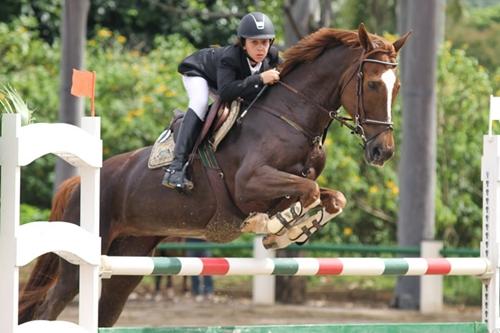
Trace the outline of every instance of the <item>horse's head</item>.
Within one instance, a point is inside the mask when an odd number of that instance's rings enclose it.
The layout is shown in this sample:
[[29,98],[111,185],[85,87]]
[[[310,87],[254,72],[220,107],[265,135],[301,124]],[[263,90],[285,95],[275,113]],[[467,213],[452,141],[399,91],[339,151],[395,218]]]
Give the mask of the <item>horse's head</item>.
[[341,102],[345,109],[349,112],[355,123],[355,132],[361,136],[364,143],[365,159],[372,165],[381,166],[392,157],[395,147],[393,135],[393,126],[391,108],[398,93],[400,85],[396,70],[396,58],[399,51],[404,44],[410,33],[406,34],[392,44],[377,37],[376,40],[369,35],[362,23],[358,30],[358,38],[363,51],[358,61],[354,62],[351,69],[346,72],[343,86],[341,90]]

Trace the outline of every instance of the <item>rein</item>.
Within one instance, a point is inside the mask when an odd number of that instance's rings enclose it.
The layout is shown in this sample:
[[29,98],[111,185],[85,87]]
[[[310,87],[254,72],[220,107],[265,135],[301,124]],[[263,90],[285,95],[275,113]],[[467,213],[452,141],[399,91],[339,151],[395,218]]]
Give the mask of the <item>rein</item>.
[[301,92],[296,89],[290,85],[282,81],[278,81],[279,85],[280,84],[290,91],[299,96],[303,99],[309,103],[313,104],[319,109],[329,115],[330,119],[338,121],[342,126],[345,126],[350,129],[353,133],[357,133],[357,130],[355,126],[350,124],[351,118],[340,116],[338,111],[332,111],[327,109],[317,102],[311,99]]
[[[382,52],[381,50],[375,49],[365,54],[364,51],[361,55],[357,71],[354,71],[347,81],[347,83],[340,88],[340,101],[344,92],[349,83],[356,77],[356,92],[357,96],[355,113],[353,118],[339,116],[340,110],[329,110],[320,104],[292,86],[280,80],[277,83],[322,111],[328,114],[330,121],[326,128],[329,126],[332,120],[338,121],[340,125],[349,128],[352,134],[358,135],[362,141],[363,149],[371,141],[387,130],[393,130],[393,121],[383,121],[367,118],[363,101],[363,65],[368,62],[381,65],[398,66],[397,62],[382,61],[368,58],[371,54]],[[280,114],[273,109],[262,105],[254,106],[254,104],[259,98],[268,86],[266,84],[239,117],[236,122],[240,124],[248,111],[252,106],[260,108],[283,121],[309,138],[314,145],[321,141],[324,131],[320,135],[316,135],[303,127],[294,121]],[[385,128],[367,139],[365,133],[363,126],[365,124],[372,125],[385,126]]]

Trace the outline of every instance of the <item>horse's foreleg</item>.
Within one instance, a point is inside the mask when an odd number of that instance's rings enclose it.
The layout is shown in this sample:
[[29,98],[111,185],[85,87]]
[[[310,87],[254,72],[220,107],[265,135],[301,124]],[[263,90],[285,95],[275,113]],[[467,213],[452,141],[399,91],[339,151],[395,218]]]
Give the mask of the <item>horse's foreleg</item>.
[[340,213],[340,211],[335,214],[329,214],[320,204],[299,219],[299,220],[295,222],[293,226],[286,230],[286,232],[279,235],[273,234],[266,235],[263,240],[263,244],[266,249],[279,249],[284,248],[293,243],[303,244],[315,233],[325,226],[328,222]]
[[263,166],[251,172],[247,169],[243,169],[238,172],[236,176],[236,199],[242,203],[256,200],[263,201],[287,197],[298,197],[299,201],[293,204],[288,208],[272,217],[264,213],[259,213],[253,214],[246,219],[242,226],[242,232],[269,233],[281,233],[284,227],[288,227],[295,220],[306,213],[310,209],[319,204],[320,192],[319,187],[315,181],[277,170],[268,166]]
[[313,208],[320,205],[320,201],[319,199],[307,207],[303,207],[300,201],[294,203],[289,207],[284,210],[279,212],[272,216],[265,213],[255,213],[250,215],[243,223],[242,230],[243,232],[266,233],[282,235],[290,229],[307,213]]
[[275,248],[273,249],[283,248],[294,242],[301,244],[309,240],[311,236],[325,226],[328,222],[341,213],[346,204],[346,200],[344,195],[338,191],[322,188],[321,191],[321,204],[311,210],[297,221],[287,232],[281,235],[269,235],[264,238],[263,243],[266,248]]
[[316,202],[320,196],[320,191],[319,187],[315,181],[278,170],[266,165],[253,169],[249,167],[240,169],[235,176],[235,197],[238,202],[244,204],[250,201],[264,201],[277,199],[287,197],[298,197],[304,208]]
[[342,212],[346,204],[346,199],[342,192],[325,188],[320,188],[320,197],[321,203],[317,210],[302,219],[289,230],[287,234],[288,238],[293,242],[304,243],[316,232],[326,225],[331,220]]

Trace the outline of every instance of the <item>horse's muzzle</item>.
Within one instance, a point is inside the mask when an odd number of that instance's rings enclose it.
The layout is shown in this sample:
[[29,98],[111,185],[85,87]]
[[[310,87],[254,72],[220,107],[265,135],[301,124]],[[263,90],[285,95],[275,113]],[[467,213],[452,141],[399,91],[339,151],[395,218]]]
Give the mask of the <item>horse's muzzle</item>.
[[394,151],[394,143],[392,135],[392,132],[388,132],[379,136],[375,139],[367,143],[365,147],[365,158],[368,163],[375,166],[383,166],[386,161],[393,157]]

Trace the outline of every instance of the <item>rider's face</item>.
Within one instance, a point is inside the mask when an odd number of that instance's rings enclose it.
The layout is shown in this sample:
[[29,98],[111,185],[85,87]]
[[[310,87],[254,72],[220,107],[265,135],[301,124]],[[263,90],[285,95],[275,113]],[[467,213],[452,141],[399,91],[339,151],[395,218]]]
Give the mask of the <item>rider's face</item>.
[[245,39],[245,43],[244,48],[252,59],[258,62],[262,62],[265,58],[268,52],[270,45],[270,40],[268,39],[255,39],[247,38],[249,39]]

